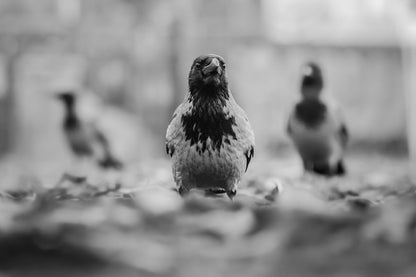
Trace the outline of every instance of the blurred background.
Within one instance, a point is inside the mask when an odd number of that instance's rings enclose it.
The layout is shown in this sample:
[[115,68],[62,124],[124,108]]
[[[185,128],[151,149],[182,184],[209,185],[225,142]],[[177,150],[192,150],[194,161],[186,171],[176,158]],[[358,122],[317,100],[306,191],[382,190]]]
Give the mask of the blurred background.
[[412,48],[416,22],[416,1],[376,0],[210,0],[36,0],[0,0],[0,152],[3,157],[17,157],[25,161],[56,162],[67,159],[70,155],[61,131],[63,108],[53,96],[54,91],[76,90],[91,100],[86,109],[98,111],[99,117],[115,139],[114,148],[125,161],[164,157],[164,133],[174,109],[182,100],[187,90],[187,74],[193,59],[200,54],[216,53],[226,58],[231,88],[238,102],[247,112],[256,134],[257,153],[279,153],[290,145],[285,133],[286,120],[292,104],[298,97],[301,64],[312,59],[322,65],[326,83],[325,93],[336,98],[344,110],[352,136],[351,149],[365,148],[386,149],[407,153],[407,137],[416,132],[406,126],[406,118],[414,117],[406,104],[412,101],[412,63]]
[[[416,198],[415,181],[409,178],[409,161],[413,161],[410,173],[416,174],[416,14],[416,0],[0,0],[0,276],[208,276],[277,276],[341,276],[414,277],[416,270]],[[231,89],[238,103],[246,110],[256,135],[256,154],[234,200],[211,197],[196,193],[183,198],[176,193],[164,143],[166,129],[174,110],[187,93],[188,72],[195,57],[209,52],[225,57]],[[349,174],[345,177],[329,179],[303,175],[301,163],[286,135],[288,113],[299,96],[301,66],[308,61],[315,61],[322,66],[326,86],[324,93],[338,101],[344,112],[352,136],[346,159]],[[62,131],[64,108],[56,98],[56,93],[75,90],[80,97],[79,113],[96,122],[107,135],[117,158],[125,162],[127,169],[119,172],[105,171],[89,168],[88,178],[75,181],[59,179],[74,161]]]

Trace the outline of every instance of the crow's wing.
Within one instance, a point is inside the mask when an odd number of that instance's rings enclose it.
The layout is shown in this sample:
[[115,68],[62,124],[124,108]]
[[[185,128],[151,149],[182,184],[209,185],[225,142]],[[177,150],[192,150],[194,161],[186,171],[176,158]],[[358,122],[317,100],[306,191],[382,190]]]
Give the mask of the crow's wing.
[[246,167],[245,171],[247,171],[249,165],[251,160],[254,156],[254,145],[252,145],[249,150],[245,152],[246,162]]
[[246,166],[245,170],[247,171],[249,165],[254,155],[255,141],[255,137],[254,132],[251,126],[247,116],[245,112],[235,101],[231,96],[230,101],[233,108],[235,112],[237,126],[236,131],[235,129],[238,143],[243,150],[244,151],[244,155],[246,159]]
[[287,120],[286,129],[286,133],[290,136],[292,133],[293,132],[291,124],[292,124],[292,121],[293,113],[292,111]]
[[331,109],[333,115],[336,128],[337,135],[339,139],[339,141],[342,147],[345,148],[349,140],[349,136],[350,136],[349,132],[344,115],[341,109],[336,103],[330,101],[329,105]]
[[342,123],[340,128],[339,131],[340,140],[343,147],[345,148],[349,140],[349,132],[345,123]]
[[91,122],[84,122],[83,127],[86,136],[89,142],[89,143],[93,149],[94,155],[96,158],[100,158],[104,157],[110,153],[110,148],[109,143],[104,133],[98,128],[96,123],[93,121],[89,121]]
[[183,129],[181,120],[182,114],[183,114],[191,108],[189,102],[185,102],[181,104],[180,104],[173,114],[172,119],[167,129],[166,136],[166,140],[165,145],[167,154],[172,157],[175,153],[175,149],[180,140],[183,135]]

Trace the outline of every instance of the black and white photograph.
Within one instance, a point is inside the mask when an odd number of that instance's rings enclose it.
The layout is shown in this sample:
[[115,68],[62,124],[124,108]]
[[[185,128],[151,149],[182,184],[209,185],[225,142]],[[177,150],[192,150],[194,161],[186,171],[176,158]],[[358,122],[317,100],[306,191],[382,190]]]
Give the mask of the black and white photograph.
[[416,0],[0,0],[0,277],[374,277],[416,277]]

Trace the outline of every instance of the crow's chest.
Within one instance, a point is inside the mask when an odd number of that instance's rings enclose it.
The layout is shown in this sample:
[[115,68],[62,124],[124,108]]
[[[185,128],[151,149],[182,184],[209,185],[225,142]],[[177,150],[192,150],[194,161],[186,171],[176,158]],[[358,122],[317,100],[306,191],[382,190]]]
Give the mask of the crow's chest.
[[300,122],[306,127],[310,129],[317,129],[320,125],[324,123],[327,118],[327,113],[328,113],[326,105],[321,102],[317,100],[308,100],[300,102],[296,105],[295,110],[295,115],[296,119]]
[[181,119],[183,134],[175,159],[174,167],[185,183],[193,183],[199,186],[204,187],[216,182],[219,184],[231,183],[239,179],[244,169],[244,158],[237,139],[237,134],[238,128],[235,117],[229,114],[210,111],[206,111],[203,113],[191,113],[183,115]]
[[195,146],[197,152],[201,154],[205,153],[207,151],[219,152],[222,147],[226,144],[230,144],[232,140],[236,140],[237,136],[235,132],[236,120],[232,114],[226,113],[221,109],[217,107],[207,107],[205,108],[197,108],[186,114],[182,115],[181,120],[184,136],[184,142],[188,142],[190,147]]
[[183,147],[175,158],[174,167],[174,171],[181,176],[182,181],[186,184],[193,184],[202,187],[206,187],[214,185],[214,187],[221,187],[227,184],[231,184],[239,180],[244,171],[245,166],[243,154],[233,145],[233,141],[229,144],[224,145],[219,151],[215,151],[211,150],[210,142],[208,139],[207,146],[208,150],[202,153],[199,149],[201,149],[201,143],[197,145]]
[[93,151],[92,148],[91,144],[91,140],[88,134],[88,133],[82,125],[80,124],[81,125],[76,125],[64,126],[64,131],[70,147],[77,155],[91,155]]

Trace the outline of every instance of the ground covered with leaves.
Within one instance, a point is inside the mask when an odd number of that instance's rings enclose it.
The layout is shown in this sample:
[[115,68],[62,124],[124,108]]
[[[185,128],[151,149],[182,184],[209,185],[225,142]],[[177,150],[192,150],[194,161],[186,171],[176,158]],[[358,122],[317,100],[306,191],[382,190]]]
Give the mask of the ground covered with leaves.
[[224,196],[208,196],[201,192],[194,192],[184,198],[179,197],[172,182],[169,162],[164,160],[129,166],[121,175],[95,172],[86,178],[43,178],[34,174],[12,171],[10,166],[4,165],[0,196],[0,276],[225,276],[320,276],[416,276],[416,202],[415,187],[407,173],[406,157],[356,153],[348,158],[350,173],[346,178],[327,179],[303,174],[295,157],[273,158],[258,158],[249,171],[235,199],[231,201]]

